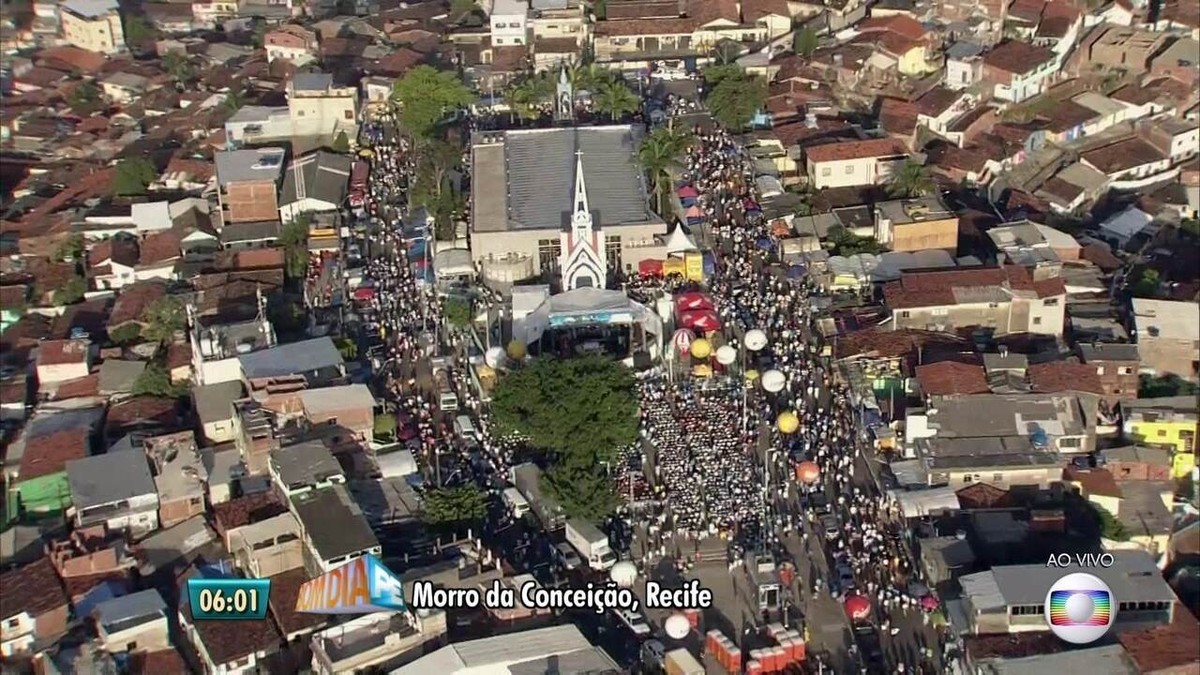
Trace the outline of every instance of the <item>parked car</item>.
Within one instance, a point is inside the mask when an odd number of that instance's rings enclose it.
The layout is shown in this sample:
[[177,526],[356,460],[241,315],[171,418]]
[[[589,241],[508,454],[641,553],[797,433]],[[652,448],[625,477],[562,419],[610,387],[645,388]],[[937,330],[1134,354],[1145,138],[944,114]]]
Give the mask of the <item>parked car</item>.
[[645,617],[639,612],[635,612],[628,610],[614,610],[618,618],[624,624],[638,637],[644,637],[649,636],[652,632],[651,628],[646,622]]
[[563,542],[556,545],[554,553],[557,561],[565,570],[572,571],[581,567],[583,563],[578,554],[570,544]]
[[833,513],[828,513],[821,516],[819,521],[827,539],[834,539],[838,536],[838,532],[840,527],[840,523],[837,517]]

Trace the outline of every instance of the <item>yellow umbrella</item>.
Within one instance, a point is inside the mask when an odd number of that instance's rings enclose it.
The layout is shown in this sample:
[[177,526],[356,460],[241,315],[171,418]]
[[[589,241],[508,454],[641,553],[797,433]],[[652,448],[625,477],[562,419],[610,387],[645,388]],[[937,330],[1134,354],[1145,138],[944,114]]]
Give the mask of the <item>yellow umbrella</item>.
[[756,381],[760,375],[758,371],[753,369],[745,371],[744,376],[747,381],[750,382]]
[[509,358],[515,361],[519,361],[525,358],[527,353],[526,346],[518,340],[513,340],[507,345],[506,352]]
[[694,376],[703,378],[712,377],[712,369],[710,366],[703,364],[694,365],[693,372]]
[[777,427],[780,432],[786,434],[790,434],[796,432],[801,424],[796,414],[790,411],[786,411],[779,414],[777,421]]
[[692,341],[690,348],[690,352],[692,356],[698,359],[704,359],[709,357],[712,352],[712,347],[710,342],[704,338],[699,338]]

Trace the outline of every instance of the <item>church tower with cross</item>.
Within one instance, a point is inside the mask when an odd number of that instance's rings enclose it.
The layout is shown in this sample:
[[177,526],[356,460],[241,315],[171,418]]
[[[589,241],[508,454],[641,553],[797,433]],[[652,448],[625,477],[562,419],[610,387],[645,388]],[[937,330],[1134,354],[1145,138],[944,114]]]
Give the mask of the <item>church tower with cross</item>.
[[574,187],[574,204],[561,233],[561,251],[560,268],[562,276],[562,290],[567,291],[587,287],[604,288],[607,283],[607,265],[604,235],[599,225],[595,223],[589,205],[583,170],[583,154],[577,150]]

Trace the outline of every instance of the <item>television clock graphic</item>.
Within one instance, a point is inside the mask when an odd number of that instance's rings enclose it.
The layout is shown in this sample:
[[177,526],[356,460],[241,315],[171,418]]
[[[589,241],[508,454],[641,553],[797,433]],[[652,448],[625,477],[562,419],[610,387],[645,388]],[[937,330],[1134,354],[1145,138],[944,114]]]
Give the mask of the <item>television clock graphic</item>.
[[219,578],[202,578],[198,577],[187,580],[188,601],[193,619],[197,621],[215,621],[260,620],[265,619],[269,603],[271,579]]
[[1100,639],[1108,632],[1116,617],[1116,604],[1106,583],[1094,575],[1083,573],[1072,573],[1062,577],[1051,586],[1045,601],[1045,616],[1048,627],[1060,639],[1075,644],[1088,644]]

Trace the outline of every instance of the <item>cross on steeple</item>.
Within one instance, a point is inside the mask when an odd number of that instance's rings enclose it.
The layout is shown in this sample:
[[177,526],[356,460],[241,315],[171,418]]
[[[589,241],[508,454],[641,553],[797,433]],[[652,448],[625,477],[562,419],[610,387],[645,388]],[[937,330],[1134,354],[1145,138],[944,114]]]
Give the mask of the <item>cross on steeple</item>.
[[586,214],[590,222],[590,211],[582,164],[583,150],[577,149],[575,153],[576,157],[575,187],[574,194],[574,202],[573,213],[575,218],[579,218],[580,214]]

